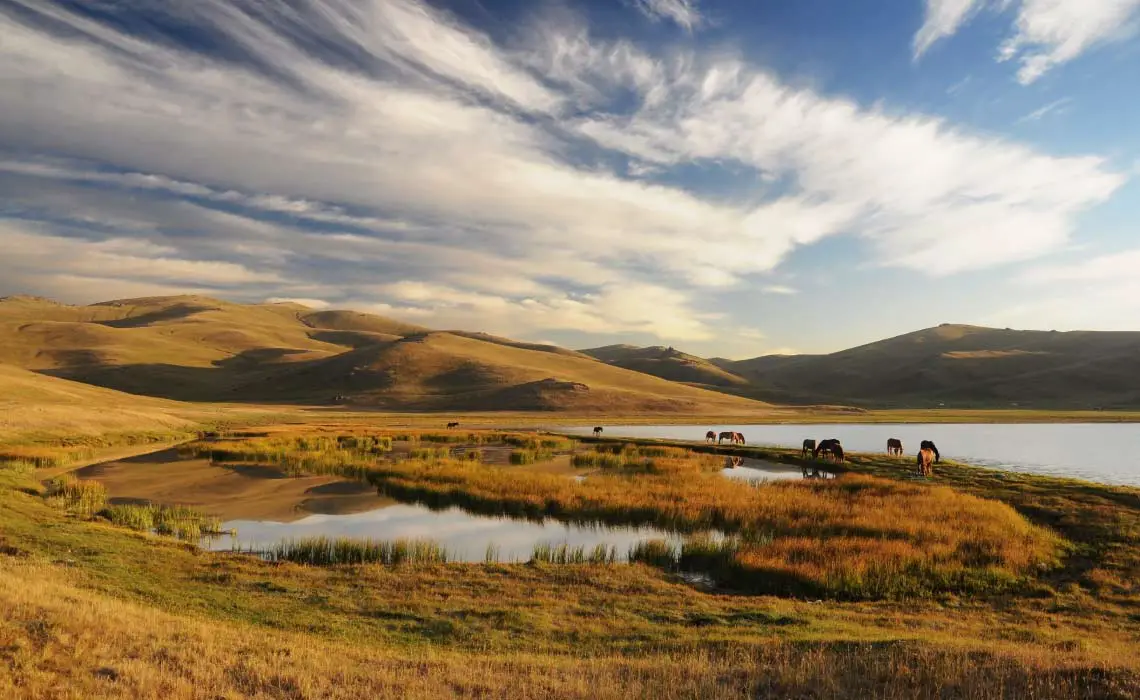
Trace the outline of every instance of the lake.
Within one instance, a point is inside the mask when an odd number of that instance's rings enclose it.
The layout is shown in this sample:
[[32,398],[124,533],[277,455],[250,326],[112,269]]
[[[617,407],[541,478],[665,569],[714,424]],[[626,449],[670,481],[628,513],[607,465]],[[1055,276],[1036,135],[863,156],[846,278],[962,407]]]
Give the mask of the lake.
[[[1129,423],[1066,423],[1062,424],[820,424],[736,425],[670,425],[604,426],[604,437],[631,437],[702,441],[707,430],[742,432],[749,444],[799,448],[804,438],[839,438],[846,450],[856,452],[885,452],[888,437],[901,438],[907,455],[914,455],[921,440],[930,439],[936,443],[943,457],[988,467],[1054,476],[1072,477],[1111,484],[1140,485],[1140,425]],[[590,428],[557,428],[564,433],[589,434]]]
[[290,522],[255,520],[231,520],[223,523],[223,529],[236,529],[236,534],[207,539],[203,545],[213,550],[262,549],[284,540],[315,536],[361,538],[380,540],[431,540],[446,549],[451,560],[475,562],[484,562],[489,545],[496,547],[496,560],[505,562],[529,560],[536,544],[582,546],[589,550],[598,545],[616,548],[617,558],[624,560],[630,547],[639,542],[657,539],[680,545],[682,535],[647,527],[620,527],[597,525],[566,524],[549,518],[542,522],[472,514],[455,507],[437,512],[421,505],[397,504],[365,512],[342,515],[315,514]]

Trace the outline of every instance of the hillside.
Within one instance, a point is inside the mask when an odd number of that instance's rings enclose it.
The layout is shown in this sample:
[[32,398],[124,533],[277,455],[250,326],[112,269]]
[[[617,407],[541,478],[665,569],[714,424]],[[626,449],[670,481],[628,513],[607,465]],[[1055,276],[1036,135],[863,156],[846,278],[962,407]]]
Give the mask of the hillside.
[[134,394],[190,401],[331,403],[396,410],[517,410],[745,413],[767,408],[764,404],[605,364],[575,351],[464,331],[436,331],[368,314],[349,311],[316,311],[294,304],[238,304],[196,295],[123,300],[73,307],[38,298],[11,297],[0,300],[0,363]]
[[715,364],[711,361],[676,350],[660,346],[642,347],[627,345],[612,345],[580,351],[584,354],[612,365],[652,375],[672,381],[719,388],[732,387],[742,387],[748,384],[748,380]]
[[772,401],[794,403],[841,402],[863,406],[934,407],[943,404],[948,407],[1095,408],[1128,408],[1140,406],[1140,332],[1067,332],[1006,330],[973,326],[946,324],[826,355],[770,356],[734,362],[721,361],[719,366],[747,378],[750,387],[742,393]]

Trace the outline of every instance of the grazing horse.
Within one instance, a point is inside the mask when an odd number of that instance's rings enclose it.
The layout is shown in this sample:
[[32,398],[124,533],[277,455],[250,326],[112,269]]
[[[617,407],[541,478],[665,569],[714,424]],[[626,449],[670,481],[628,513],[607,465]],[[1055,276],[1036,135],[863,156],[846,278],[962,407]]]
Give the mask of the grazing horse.
[[803,442],[801,454],[801,459],[807,459],[809,452],[814,454],[816,446],[816,439],[805,439]]
[[845,458],[843,449],[839,439],[826,439],[819,442],[812,454],[814,460],[821,452],[831,457],[834,461],[843,462]]
[[705,439],[706,443],[712,443],[716,441],[717,437],[716,432],[710,430],[705,434]]
[[903,456],[903,445],[901,440],[897,438],[889,438],[887,441],[887,454],[891,456]]
[[741,432],[734,432],[732,438],[732,443],[736,444],[745,445],[745,439]]
[[593,429],[593,437],[597,437],[601,435],[603,431],[603,427],[599,426],[595,426]]
[[717,439],[717,443],[718,445],[722,443],[724,439],[728,439],[734,443],[735,441],[734,439],[735,433],[728,431],[723,431],[718,434]]
[[929,440],[923,440],[920,444],[920,449],[929,449],[933,454],[934,458],[934,462],[937,463],[940,461],[940,457],[939,450],[933,442]]
[[918,469],[920,475],[926,477],[933,476],[932,463],[936,461],[936,453],[933,449],[924,446],[919,450],[916,461]]
[[447,423],[447,429],[455,428],[459,427],[459,422],[451,422]]

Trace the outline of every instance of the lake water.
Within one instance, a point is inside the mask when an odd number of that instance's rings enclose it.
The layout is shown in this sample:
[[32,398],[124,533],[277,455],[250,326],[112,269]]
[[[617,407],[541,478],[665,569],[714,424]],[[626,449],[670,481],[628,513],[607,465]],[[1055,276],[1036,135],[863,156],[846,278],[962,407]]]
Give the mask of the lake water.
[[619,559],[625,559],[629,548],[640,541],[659,539],[679,544],[683,538],[679,535],[649,528],[572,525],[549,519],[542,522],[476,515],[457,508],[435,511],[420,505],[398,504],[366,512],[344,515],[312,515],[289,523],[251,520],[233,520],[223,523],[223,529],[236,529],[236,535],[216,537],[203,543],[213,550],[262,549],[284,540],[315,536],[362,538],[381,540],[431,540],[442,546],[452,560],[480,562],[485,560],[488,545],[497,547],[497,559],[504,562],[529,560],[536,544],[582,546],[589,550],[598,545],[613,546]]
[[[1140,486],[1140,424],[1124,423],[1072,424],[811,424],[747,425],[672,425],[604,426],[604,437],[631,437],[702,441],[707,430],[741,432],[749,444],[799,448],[804,438],[839,438],[846,450],[856,452],[885,452],[887,439],[893,436],[902,440],[906,454],[913,456],[922,439],[934,440],[943,457],[988,467],[1048,475],[1080,478],[1104,483]],[[590,428],[558,428],[559,432],[589,434]]]

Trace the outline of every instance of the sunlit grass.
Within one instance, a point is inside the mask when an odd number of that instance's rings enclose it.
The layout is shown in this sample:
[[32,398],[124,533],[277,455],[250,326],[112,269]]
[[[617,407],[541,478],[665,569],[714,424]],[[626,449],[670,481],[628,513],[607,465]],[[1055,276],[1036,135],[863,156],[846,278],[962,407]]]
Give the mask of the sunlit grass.
[[98,513],[113,524],[135,530],[160,534],[191,542],[199,542],[203,537],[223,535],[220,519],[195,508],[184,506],[175,506],[148,504],[118,504],[108,506]]
[[286,540],[264,548],[252,548],[248,551],[271,561],[289,561],[305,565],[322,566],[373,564],[393,565],[446,563],[452,558],[448,551],[436,542],[417,540],[382,541],[369,539],[345,538],[332,538],[320,536]]
[[104,485],[95,481],[85,480],[80,480],[70,475],[55,478],[48,482],[45,498],[51,503],[78,515],[89,517],[102,509],[106,503],[107,491]]

